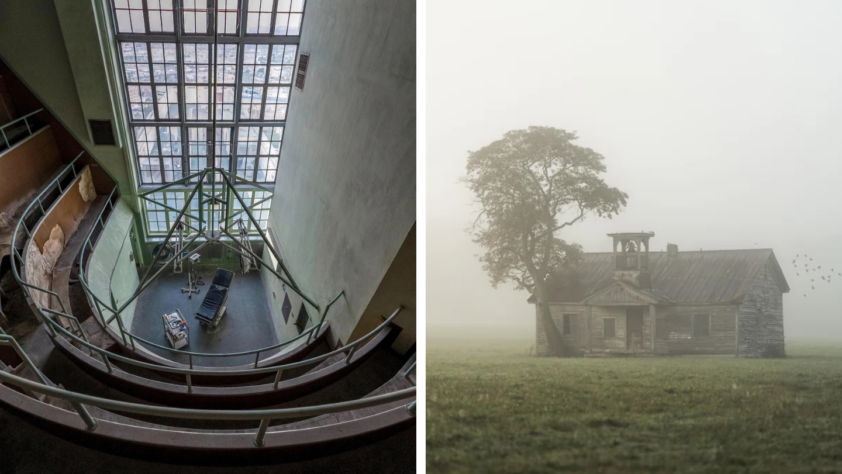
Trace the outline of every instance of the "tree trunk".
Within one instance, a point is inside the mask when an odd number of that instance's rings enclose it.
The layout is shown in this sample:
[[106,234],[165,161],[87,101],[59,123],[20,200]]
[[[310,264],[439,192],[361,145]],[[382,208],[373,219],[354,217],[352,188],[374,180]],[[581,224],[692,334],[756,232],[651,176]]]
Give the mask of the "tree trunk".
[[549,295],[542,283],[536,286],[536,296],[538,304],[539,318],[545,332],[550,352],[553,356],[563,356],[562,338],[554,321],[550,310],[549,299]]

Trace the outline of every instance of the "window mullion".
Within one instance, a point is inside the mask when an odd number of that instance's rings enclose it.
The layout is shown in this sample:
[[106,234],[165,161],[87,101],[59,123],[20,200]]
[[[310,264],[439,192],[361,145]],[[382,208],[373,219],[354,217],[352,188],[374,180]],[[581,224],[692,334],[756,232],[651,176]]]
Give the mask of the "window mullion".
[[149,24],[148,5],[147,6],[148,1],[147,0],[143,0],[142,4],[144,21],[145,33],[149,33],[151,32]]
[[277,4],[278,0],[272,0],[272,7],[270,15],[270,25],[269,36],[275,36],[274,32],[275,30],[275,23],[277,16]]
[[235,106],[234,115],[235,125],[239,123],[241,111],[243,88],[242,78],[244,66],[244,49],[245,44],[241,42],[238,45],[238,49],[237,72],[235,80],[235,100],[234,104]]

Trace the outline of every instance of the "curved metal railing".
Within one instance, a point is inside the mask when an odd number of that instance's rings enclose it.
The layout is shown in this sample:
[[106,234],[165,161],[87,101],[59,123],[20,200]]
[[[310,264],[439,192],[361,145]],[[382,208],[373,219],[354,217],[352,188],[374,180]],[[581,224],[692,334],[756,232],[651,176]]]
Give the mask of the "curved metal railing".
[[354,353],[361,344],[385,329],[398,314],[402,311],[404,307],[399,307],[391,316],[373,330],[351,343],[322,355],[301,361],[274,366],[259,368],[224,370],[218,368],[192,369],[164,366],[140,361],[110,352],[76,336],[56,322],[43,312],[76,320],[73,316],[45,308],[39,308],[43,318],[47,323],[50,335],[56,338],[58,334],[56,330],[73,339],[78,343],[99,354],[104,361],[109,374],[114,371],[109,359],[160,372],[181,374],[185,376],[188,393],[192,393],[193,384],[191,376],[196,375],[217,377],[237,375],[267,374],[274,373],[273,391],[277,389],[284,370],[308,366],[321,362],[339,354],[347,354],[345,358],[345,364],[349,363]]
[[32,128],[29,123],[29,118],[33,116],[38,113],[42,112],[44,109],[42,108],[18,118],[10,122],[0,126],[0,134],[3,138],[6,144],[7,149],[12,146],[6,131],[7,130],[17,123],[23,121],[27,128],[28,133],[27,137],[33,134]]
[[[416,386],[392,392],[351,401],[305,407],[252,410],[222,410],[190,409],[156,406],[111,400],[70,391],[25,379],[21,377],[0,371],[0,381],[33,391],[69,401],[86,424],[88,431],[95,431],[98,423],[85,408],[85,404],[108,410],[146,415],[185,419],[222,420],[261,420],[254,439],[256,447],[262,447],[267,428],[272,420],[315,416],[369,407],[410,398],[416,395]],[[410,415],[415,416],[416,402],[412,402],[405,406]]]
[[[356,350],[362,343],[384,329],[404,309],[400,306],[394,313],[376,328],[361,338],[340,348],[322,355],[302,361],[258,369],[259,353],[268,349],[266,348],[243,352],[235,355],[247,355],[253,352],[257,354],[254,368],[248,369],[222,370],[218,368],[194,369],[191,356],[190,369],[173,367],[144,362],[112,353],[90,343],[78,319],[68,313],[58,294],[50,290],[46,290],[23,281],[17,270],[15,255],[17,251],[16,239],[18,231],[21,225],[32,243],[31,232],[23,221],[36,202],[40,205],[40,198],[55,182],[50,182],[27,208],[18,222],[12,242],[14,251],[12,265],[15,278],[27,291],[27,295],[32,299],[28,289],[34,289],[55,296],[62,311],[39,307],[39,311],[51,336],[56,337],[61,333],[89,349],[92,353],[97,352],[103,360],[109,372],[114,372],[110,360],[118,360],[125,363],[160,372],[177,373],[185,375],[188,393],[192,392],[192,384],[191,375],[218,376],[261,374],[275,373],[273,389],[277,389],[284,370],[311,365],[325,360],[335,355],[347,353],[345,362],[348,363]],[[81,338],[66,329],[55,321],[50,315],[68,318],[73,328],[81,333]],[[90,240],[93,233],[93,226],[80,253],[80,282],[84,281],[81,274],[85,246],[93,250]],[[115,313],[124,338],[141,340],[124,329],[119,315]],[[72,169],[75,177],[74,159],[53,181],[58,181],[63,177],[68,169]],[[85,291],[96,303],[100,300],[84,284]],[[96,305],[100,318],[98,322],[107,326],[105,319],[100,307]],[[104,230],[104,224],[102,220],[103,207],[97,219]],[[318,326],[311,328],[309,335],[324,322],[325,311]],[[342,292],[326,306],[326,310],[345,292]],[[116,185],[108,201],[116,191]],[[41,205],[43,215],[47,214]],[[303,337],[304,333],[295,339]],[[216,357],[220,354],[210,354]],[[200,355],[205,353],[192,353]]]
[[[95,406],[108,410],[174,418],[220,420],[261,420],[255,436],[255,446],[261,447],[270,422],[276,419],[306,417],[352,410],[410,398],[416,394],[415,387],[357,400],[316,406],[265,410],[206,410],[165,407],[124,402],[91,396],[54,387],[34,365],[11,336],[0,334],[0,345],[9,345],[15,348],[24,361],[42,383],[35,382],[0,370],[0,381],[68,401],[84,422],[90,432],[97,428],[97,421],[90,414],[84,404]],[[39,307],[39,311],[51,337],[57,337],[59,332],[101,356],[109,372],[114,371],[110,359],[158,371],[185,374],[189,393],[192,391],[191,374],[214,376],[269,373],[276,373],[273,389],[277,389],[283,370],[310,365],[347,352],[345,363],[349,362],[359,345],[384,329],[404,309],[400,306],[394,313],[375,329],[352,343],[323,355],[302,361],[273,367],[235,370],[205,370],[176,368],[147,363],[111,353],[90,343],[77,318],[69,314],[57,293],[28,283],[21,278],[18,267],[25,268],[25,262],[17,247],[17,236],[22,227],[28,239],[27,246],[32,244],[32,234],[24,220],[37,203],[41,209],[43,218],[46,213],[41,198],[54,184],[58,184],[60,193],[64,193],[59,182],[65,177],[68,170],[72,170],[75,179],[78,175],[74,167],[82,152],[55,177],[27,207],[16,225],[12,240],[12,263],[13,275],[31,301],[31,290],[42,291],[58,300],[61,311]],[[82,335],[81,339],[45,313],[67,318]],[[405,406],[410,415],[415,416],[416,402],[412,402]],[[85,243],[92,251],[90,239],[93,232],[93,227]],[[85,285],[86,295],[99,300]],[[103,229],[102,215],[104,207],[98,218]],[[116,185],[109,197],[109,204],[116,190]],[[415,364],[403,375],[408,376]],[[330,303],[335,302],[343,292]]]
[[[28,298],[32,300],[30,289],[40,291],[56,298],[63,312],[68,313],[58,294],[52,291],[41,288],[35,285],[30,284],[22,279],[18,270],[18,266],[25,268],[25,260],[18,250],[17,239],[22,227],[30,243],[32,235],[25,222],[26,218],[37,203],[42,213],[42,218],[38,220],[39,225],[41,221],[46,214],[41,198],[51,189],[53,185],[57,185],[61,196],[64,192],[61,187],[61,180],[65,177],[68,170],[73,171],[74,179],[79,176],[74,166],[77,161],[84,153],[83,151],[59,172],[57,176],[47,184],[43,188],[33,201],[31,201],[19,218],[12,235],[11,246],[11,266],[15,280],[24,290]],[[26,251],[26,245],[24,245],[24,254]]]

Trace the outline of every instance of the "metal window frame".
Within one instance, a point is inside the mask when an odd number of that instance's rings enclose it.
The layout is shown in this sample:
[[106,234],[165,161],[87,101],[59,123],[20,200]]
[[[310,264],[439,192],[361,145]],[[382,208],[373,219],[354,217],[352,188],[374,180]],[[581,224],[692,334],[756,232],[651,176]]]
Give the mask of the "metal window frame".
[[[172,181],[167,180],[161,147],[160,136],[156,137],[159,149],[157,156],[162,183],[143,183],[138,151],[134,133],[135,127],[155,126],[158,135],[162,126],[181,128],[181,151],[182,177],[191,175],[188,129],[192,127],[206,127],[211,134],[206,145],[216,151],[215,130],[211,130],[215,111],[211,94],[208,102],[209,120],[188,121],[186,115],[184,44],[214,43],[214,35],[218,25],[218,0],[208,0],[206,33],[184,33],[183,0],[173,0],[173,32],[151,32],[149,26],[149,12],[147,0],[142,1],[145,33],[119,33],[116,13],[116,6],[113,0],[108,0],[108,9],[111,15],[112,34],[118,45],[125,42],[146,44],[150,74],[150,83],[128,83],[121,45],[118,56],[127,111],[127,124],[131,132],[131,139],[135,157],[139,190],[153,186],[177,182],[174,176]],[[264,120],[269,87],[290,87],[289,99],[287,103],[287,116],[294,98],[295,71],[298,65],[301,50],[300,42],[304,29],[307,5],[305,0],[301,29],[296,36],[274,35],[278,0],[272,0],[269,34],[246,34],[248,18],[247,12],[248,0],[237,0],[237,34],[220,33],[216,39],[219,44],[236,44],[238,48],[234,84],[217,83],[217,87],[234,87],[233,120],[216,120],[216,128],[231,128],[231,138],[228,171],[234,175],[238,174],[237,158],[254,158],[254,168],[246,173],[245,181],[254,181],[257,177],[261,157],[268,158],[276,155],[260,155],[260,137],[257,155],[238,155],[238,131],[240,127],[258,127],[262,138],[262,127],[282,127],[286,130],[286,117],[282,120]],[[242,76],[244,49],[245,44],[269,44],[266,68],[266,77],[262,85],[264,89],[260,104],[261,109],[259,119],[241,119],[242,97]],[[175,43],[176,51],[177,83],[164,82],[163,86],[177,85],[179,119],[160,119],[151,50],[151,43]],[[290,84],[269,84],[272,54],[278,45],[296,45],[296,54],[292,64],[293,76]],[[151,87],[155,120],[139,120],[132,117],[128,85]],[[209,81],[207,85],[210,94],[216,93],[211,74],[218,74],[219,68],[215,51],[209,52]],[[238,188],[251,189],[247,184],[235,183]],[[265,181],[258,184],[272,186],[273,182]],[[211,150],[203,156],[207,161]],[[146,234],[152,234],[146,224]],[[144,158],[155,158],[146,154]],[[275,169],[276,177],[280,166]]]

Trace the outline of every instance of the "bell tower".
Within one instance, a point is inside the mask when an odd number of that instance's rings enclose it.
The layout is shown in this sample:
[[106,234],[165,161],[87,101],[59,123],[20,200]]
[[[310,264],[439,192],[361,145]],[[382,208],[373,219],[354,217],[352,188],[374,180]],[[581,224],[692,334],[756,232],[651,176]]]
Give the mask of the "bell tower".
[[614,273],[614,279],[628,283],[640,288],[651,288],[651,283],[648,266],[649,262],[649,239],[656,235],[652,232],[640,232],[638,233],[623,233],[607,234],[613,239]]

